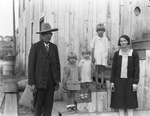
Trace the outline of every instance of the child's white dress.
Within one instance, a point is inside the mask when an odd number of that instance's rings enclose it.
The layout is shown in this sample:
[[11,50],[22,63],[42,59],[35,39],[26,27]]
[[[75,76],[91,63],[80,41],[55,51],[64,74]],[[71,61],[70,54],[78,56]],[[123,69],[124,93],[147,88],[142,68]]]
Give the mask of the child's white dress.
[[79,67],[81,68],[81,75],[80,73],[81,79],[81,83],[87,82],[91,82],[92,81],[91,76],[92,71],[91,73],[92,67],[91,68],[92,64],[91,60],[82,59],[79,63]]
[[108,38],[106,37],[102,37],[102,38],[98,36],[95,36],[91,41],[90,47],[93,48],[94,48],[94,55],[95,61],[95,65],[102,65],[106,66],[107,64],[108,50]]

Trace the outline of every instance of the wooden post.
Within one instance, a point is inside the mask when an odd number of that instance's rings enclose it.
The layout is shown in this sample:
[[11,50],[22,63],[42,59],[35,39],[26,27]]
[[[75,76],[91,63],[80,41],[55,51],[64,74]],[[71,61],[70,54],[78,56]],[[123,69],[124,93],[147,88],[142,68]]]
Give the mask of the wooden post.
[[13,44],[14,42],[13,49],[13,55],[16,55],[16,43],[15,30],[15,4],[14,0],[13,1]]

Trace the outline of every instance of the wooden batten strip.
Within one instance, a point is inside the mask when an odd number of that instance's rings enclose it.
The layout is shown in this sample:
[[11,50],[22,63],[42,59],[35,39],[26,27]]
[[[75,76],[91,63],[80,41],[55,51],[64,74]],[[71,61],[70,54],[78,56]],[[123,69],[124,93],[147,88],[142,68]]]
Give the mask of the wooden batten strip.
[[0,107],[2,107],[3,101],[5,97],[5,94],[3,93],[1,93],[0,100]]

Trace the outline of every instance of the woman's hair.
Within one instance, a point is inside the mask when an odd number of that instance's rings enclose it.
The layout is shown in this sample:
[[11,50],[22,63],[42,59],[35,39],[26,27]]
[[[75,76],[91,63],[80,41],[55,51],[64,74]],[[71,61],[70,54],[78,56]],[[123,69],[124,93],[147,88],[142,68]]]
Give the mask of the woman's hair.
[[104,24],[101,24],[101,23],[97,25],[96,28],[96,32],[98,32],[98,30],[101,30],[105,32],[105,28]]
[[129,36],[125,35],[124,35],[120,36],[120,37],[118,41],[118,46],[121,46],[120,41],[121,38],[123,38],[127,40],[128,41],[127,45],[131,44],[130,43],[130,39]]
[[70,58],[75,58],[77,61],[77,56],[74,52],[70,52],[69,51],[67,60],[69,61]]

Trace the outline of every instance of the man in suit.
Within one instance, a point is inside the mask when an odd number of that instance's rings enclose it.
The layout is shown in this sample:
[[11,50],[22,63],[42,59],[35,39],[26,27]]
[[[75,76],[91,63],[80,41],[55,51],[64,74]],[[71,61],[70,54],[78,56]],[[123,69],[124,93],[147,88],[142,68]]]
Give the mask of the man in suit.
[[29,75],[28,83],[30,86],[34,96],[34,108],[35,108],[34,112],[34,116],[41,116],[43,113],[43,116],[51,116],[52,106],[53,108],[53,102],[54,92],[56,89],[57,91],[59,87],[60,77],[60,66],[58,50],[56,45],[50,42],[53,32],[58,30],[57,28],[53,29],[51,27],[49,23],[45,23],[42,25],[42,29],[39,33],[38,31],[37,34],[41,34],[41,38],[43,38],[38,42],[32,45],[31,49],[30,50],[28,66],[28,77]]

